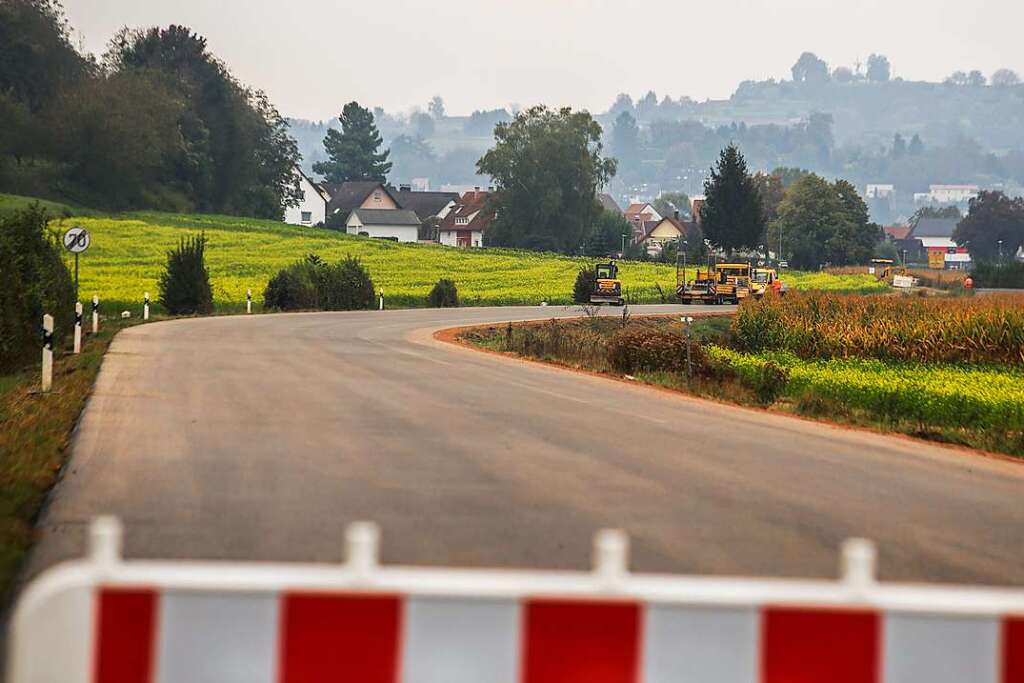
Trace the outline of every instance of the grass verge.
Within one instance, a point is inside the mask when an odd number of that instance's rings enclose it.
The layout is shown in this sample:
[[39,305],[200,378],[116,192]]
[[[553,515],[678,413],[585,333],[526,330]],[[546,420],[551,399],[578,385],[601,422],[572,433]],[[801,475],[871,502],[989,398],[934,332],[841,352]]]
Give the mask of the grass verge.
[[70,348],[60,349],[55,359],[53,390],[46,394],[39,393],[39,368],[0,377],[0,598],[6,600],[18,571],[34,541],[34,523],[47,494],[56,482],[66,459],[70,437],[94,384],[105,352],[114,336],[125,325],[108,322],[102,325],[98,335],[85,335],[81,355],[70,354]]

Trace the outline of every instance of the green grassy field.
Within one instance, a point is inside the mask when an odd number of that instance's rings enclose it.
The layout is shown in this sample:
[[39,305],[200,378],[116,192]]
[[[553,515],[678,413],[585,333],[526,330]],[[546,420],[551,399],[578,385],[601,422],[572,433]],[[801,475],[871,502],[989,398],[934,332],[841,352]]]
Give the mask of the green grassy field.
[[55,216],[74,215],[95,215],[94,211],[85,209],[65,203],[17,195],[0,193],[0,216],[7,214],[37,202],[51,214]]
[[[395,307],[425,306],[427,293],[440,277],[453,278],[465,305],[492,305],[570,303],[573,283],[579,268],[592,265],[595,259],[501,249],[471,250],[419,244],[403,244],[351,236],[328,230],[290,226],[278,222],[225,216],[136,213],[112,217],[80,216],[54,219],[51,224],[56,231],[80,224],[92,234],[92,246],[81,258],[81,294],[84,301],[98,294],[106,311],[138,306],[147,290],[156,299],[158,279],[166,261],[166,254],[183,236],[204,231],[209,239],[207,256],[217,309],[224,312],[242,308],[247,288],[251,288],[258,304],[267,281],[280,269],[312,252],[329,261],[351,254],[363,260],[378,288],[384,288],[387,305]],[[624,287],[636,303],[661,302],[658,286],[670,297],[674,290],[675,270],[673,265],[622,261],[620,273]],[[793,289],[825,289],[864,292],[882,291],[886,287],[869,276],[786,272],[784,279]]]

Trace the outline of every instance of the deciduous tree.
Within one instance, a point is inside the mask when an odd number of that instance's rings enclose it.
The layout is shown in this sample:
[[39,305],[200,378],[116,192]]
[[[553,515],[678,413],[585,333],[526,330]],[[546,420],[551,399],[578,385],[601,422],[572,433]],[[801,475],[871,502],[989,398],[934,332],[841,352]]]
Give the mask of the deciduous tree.
[[999,191],[982,191],[978,196],[970,201],[968,215],[959,224],[953,234],[953,239],[957,244],[967,247],[973,260],[981,262],[1014,257],[1024,243],[1024,197],[1011,198]]
[[496,145],[478,161],[478,172],[492,177],[496,190],[492,198],[492,208],[498,212],[488,234],[488,242],[493,245],[575,253],[589,234],[601,208],[595,197],[598,190],[606,185],[615,172],[616,162],[603,156],[600,125],[586,112],[575,112],[569,108],[557,110],[536,106],[518,114],[510,123],[499,123],[495,129]]

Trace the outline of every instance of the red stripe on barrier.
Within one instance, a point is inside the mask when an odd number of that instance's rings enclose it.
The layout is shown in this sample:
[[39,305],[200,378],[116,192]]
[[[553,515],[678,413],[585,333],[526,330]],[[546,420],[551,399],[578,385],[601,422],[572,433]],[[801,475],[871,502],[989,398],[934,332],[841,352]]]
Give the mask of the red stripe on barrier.
[[398,679],[398,659],[401,612],[401,602],[398,597],[387,595],[363,595],[289,594],[283,598],[282,606],[279,680],[283,683],[304,683],[316,681],[358,681],[362,683],[395,683]]
[[102,589],[97,595],[96,634],[97,639],[94,658],[93,681],[97,683],[149,683],[153,676],[155,643],[157,595],[152,590]]
[[761,683],[877,683],[880,679],[880,618],[876,612],[853,610],[817,610],[778,608],[766,608],[762,614],[761,659]]
[[1002,674],[1001,683],[1024,683],[1024,616],[1019,617],[1009,617],[1004,620],[1002,626]]
[[523,683],[633,683],[638,680],[640,652],[640,608],[638,604],[617,602],[573,602],[549,600],[531,600],[524,604]]

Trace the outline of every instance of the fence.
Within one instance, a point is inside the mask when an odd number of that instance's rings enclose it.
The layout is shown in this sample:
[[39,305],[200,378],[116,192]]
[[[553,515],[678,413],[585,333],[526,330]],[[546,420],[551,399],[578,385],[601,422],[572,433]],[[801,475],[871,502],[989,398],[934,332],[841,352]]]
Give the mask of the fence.
[[874,579],[874,548],[864,540],[845,544],[840,581],[731,579],[630,574],[627,569],[627,540],[621,532],[603,531],[596,536],[594,569],[590,573],[378,567],[376,527],[362,522],[348,529],[348,561],[338,565],[310,565],[121,561],[119,523],[107,517],[93,522],[89,557],[49,570],[24,592],[14,616],[8,679],[11,683],[256,682],[334,681],[435,683],[662,682],[753,683],[1021,683],[1024,679],[1024,590],[881,584]]

